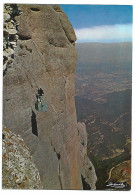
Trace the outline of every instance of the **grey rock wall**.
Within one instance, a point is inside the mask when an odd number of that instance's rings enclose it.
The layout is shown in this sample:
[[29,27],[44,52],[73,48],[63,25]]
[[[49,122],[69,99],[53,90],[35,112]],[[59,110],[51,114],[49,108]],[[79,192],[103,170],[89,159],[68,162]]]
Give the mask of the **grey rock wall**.
[[96,183],[97,179],[94,166],[93,165],[89,158],[88,159],[87,152],[87,133],[85,123],[80,123],[80,121],[77,125],[78,132],[79,138],[79,148],[80,148],[79,150],[81,162],[81,174],[83,185],[83,189],[85,190],[89,189],[94,190],[96,190]]
[[[20,5],[21,15],[15,17],[15,21],[19,23],[17,30],[18,38],[15,51],[13,64],[6,72],[3,79],[3,126],[10,129],[15,133],[21,135],[29,149],[35,164],[38,169],[43,185],[43,189],[82,189],[81,170],[80,166],[79,139],[77,127],[76,112],[74,98],[75,89],[74,85],[75,71],[75,66],[77,58],[75,47],[74,47],[76,39],[74,31],[67,17],[58,5]],[[39,88],[44,92],[43,101],[47,106],[47,111],[41,112],[37,109],[35,107],[39,94]]]

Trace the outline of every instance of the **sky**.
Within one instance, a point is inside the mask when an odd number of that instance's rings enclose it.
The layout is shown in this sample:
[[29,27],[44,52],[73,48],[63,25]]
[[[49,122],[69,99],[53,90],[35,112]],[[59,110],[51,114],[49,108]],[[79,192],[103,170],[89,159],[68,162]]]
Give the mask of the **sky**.
[[61,7],[66,14],[74,29],[77,37],[77,42],[127,42],[132,41],[132,6],[130,5],[61,5]]

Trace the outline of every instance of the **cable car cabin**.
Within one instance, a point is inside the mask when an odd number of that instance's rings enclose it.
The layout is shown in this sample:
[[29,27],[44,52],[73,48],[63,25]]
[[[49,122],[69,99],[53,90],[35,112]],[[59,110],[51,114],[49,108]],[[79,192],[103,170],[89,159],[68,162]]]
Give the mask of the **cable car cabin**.
[[39,96],[36,103],[35,104],[35,109],[39,111],[40,112],[46,112],[47,110],[47,104],[43,101],[43,97],[41,96]]

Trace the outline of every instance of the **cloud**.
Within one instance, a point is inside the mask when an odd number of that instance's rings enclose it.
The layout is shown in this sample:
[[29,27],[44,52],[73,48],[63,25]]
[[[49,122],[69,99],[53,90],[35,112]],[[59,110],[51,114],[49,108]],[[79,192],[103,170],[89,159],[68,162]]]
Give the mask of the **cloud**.
[[127,41],[131,41],[132,39],[132,24],[117,24],[115,25],[109,25],[97,26],[90,28],[75,29],[75,31],[77,38],[77,42],[114,42]]

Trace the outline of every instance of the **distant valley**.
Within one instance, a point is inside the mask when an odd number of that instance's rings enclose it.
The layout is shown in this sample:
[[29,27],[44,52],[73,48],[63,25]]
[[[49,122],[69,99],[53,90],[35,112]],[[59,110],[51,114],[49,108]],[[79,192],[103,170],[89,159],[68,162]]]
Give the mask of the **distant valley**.
[[81,96],[92,99],[96,101],[104,101],[103,96],[104,94],[109,93],[120,91],[123,91],[131,88],[131,81],[132,77],[131,73],[132,69],[132,44],[130,43],[112,43],[108,44],[102,43],[84,43],[80,44],[76,44],[77,54],[78,52],[78,58],[76,70],[76,96]]
[[[83,121],[86,125],[88,137],[88,155],[93,163],[95,167],[98,179],[97,184],[97,189],[109,189],[106,185],[106,181],[108,178],[111,169],[119,164],[119,170],[120,170],[119,174],[123,172],[122,168],[130,170],[129,162],[125,162],[126,161],[130,161],[131,155],[131,106],[132,68],[132,43],[110,43],[105,44],[101,43],[83,43],[81,44],[76,44],[76,48],[78,55],[78,59],[76,69],[76,95],[75,97],[78,121]],[[125,184],[124,190],[130,190],[129,179]],[[123,179],[118,179],[118,177],[113,175],[116,180],[112,179],[116,182]],[[124,161],[124,168],[123,165],[120,165]],[[125,166],[127,164],[127,169]]]

